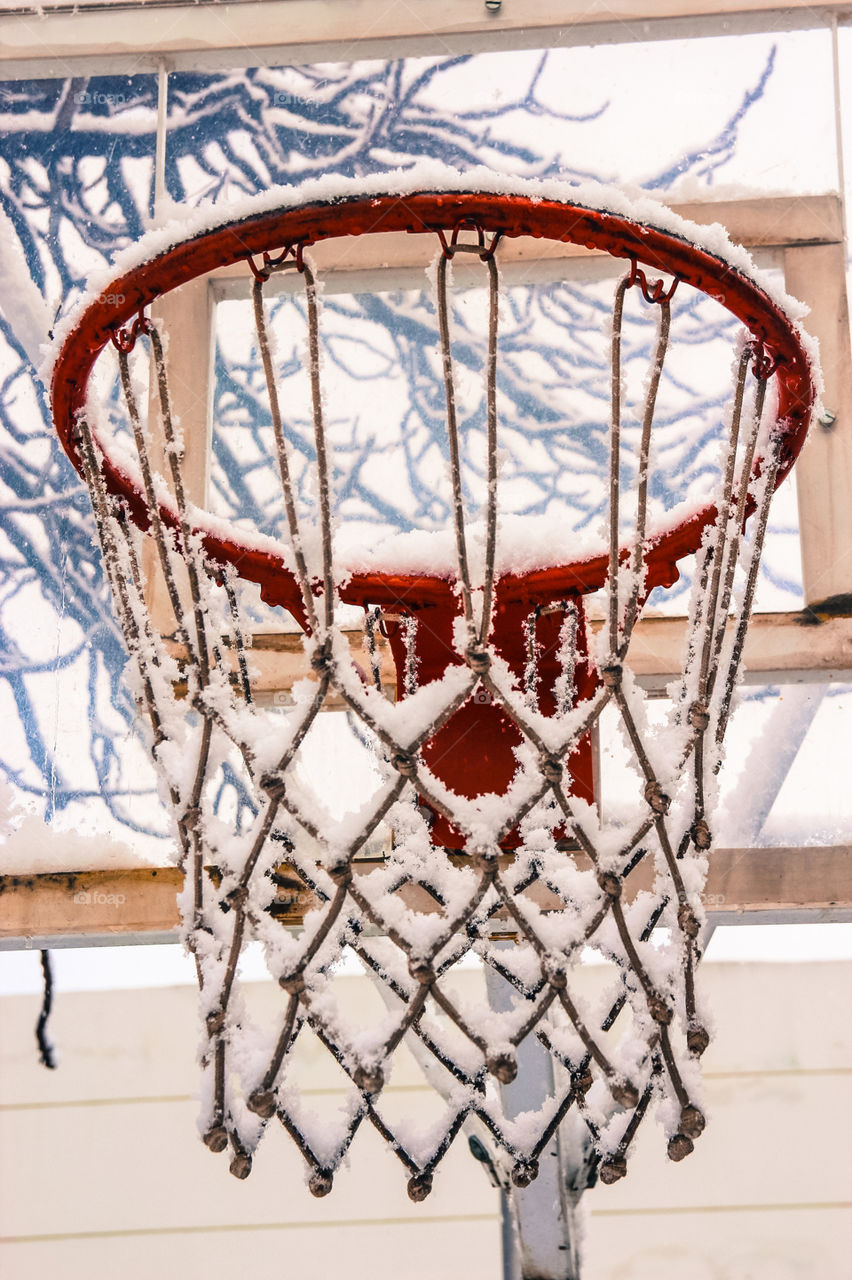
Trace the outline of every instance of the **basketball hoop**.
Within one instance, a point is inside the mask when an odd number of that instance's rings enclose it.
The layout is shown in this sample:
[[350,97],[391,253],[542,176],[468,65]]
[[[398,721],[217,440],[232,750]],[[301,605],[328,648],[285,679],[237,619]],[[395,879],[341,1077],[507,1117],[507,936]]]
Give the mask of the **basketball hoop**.
[[[232,1147],[231,1172],[245,1178],[260,1137],[276,1115],[305,1157],[311,1192],[325,1195],[362,1122],[376,1128],[407,1170],[412,1200],[428,1195],[434,1170],[465,1124],[477,1123],[517,1187],[533,1181],[542,1150],[572,1107],[583,1119],[604,1183],[620,1179],[639,1123],[655,1102],[667,1130],[669,1157],[682,1160],[704,1128],[695,1061],[709,1044],[694,985],[703,919],[700,897],[712,845],[711,798],[754,597],[771,496],[803,444],[815,398],[814,377],[801,333],[777,302],[737,264],[689,240],[690,228],[665,212],[645,223],[607,203],[588,208],[571,188],[505,193],[463,189],[459,177],[445,190],[383,191],[269,205],[163,245],[163,234],[75,317],[60,348],[51,388],[56,429],[91,493],[104,562],[175,823],[186,888],[182,900],[185,943],[196,958],[204,1019],[205,1141],[214,1152]],[[438,255],[435,283],[448,438],[454,565],[432,571],[354,568],[337,559],[323,397],[317,281],[309,249],[327,239],[381,232],[431,235]],[[627,260],[614,304],[607,538],[598,552],[521,571],[500,562],[498,362],[500,246],[517,236],[574,243]],[[185,496],[180,432],[171,410],[167,350],[148,309],[156,298],[213,270],[243,263],[249,280],[286,520],[285,545],[271,548],[198,513]],[[743,324],[719,493],[668,522],[651,520],[649,494],[655,405],[669,345],[673,298],[690,288],[709,295]],[[485,387],[487,501],[475,538],[465,502],[449,304],[450,263],[462,253],[480,262],[488,299]],[[376,742],[382,785],[350,822],[322,824],[305,804],[295,775],[301,745],[332,694]],[[318,519],[309,530],[299,509],[265,299],[269,281],[285,272],[304,280]],[[685,556],[697,557],[684,672],[673,691],[666,735],[648,728],[628,655],[635,624],[651,591],[674,584]],[[315,684],[273,725],[252,699],[251,654],[235,588],[238,577],[258,585],[266,603],[289,611],[301,625]],[[424,1145],[388,1120],[381,1094],[397,1047],[412,1036],[442,1079],[447,1118]],[[622,482],[622,329],[625,301],[636,296],[659,320],[645,391],[635,492],[629,503]],[[316,1035],[350,1083],[351,1107],[336,1137],[314,1133],[292,1094],[286,1071],[299,1038]],[[606,821],[598,811],[592,736],[605,710],[619,717],[639,777],[628,816]],[[517,1046],[535,1035],[556,1063],[557,1093],[523,1132],[501,1112],[498,1084],[515,1078]],[[260,939],[284,996],[273,1039],[251,1038],[236,994],[238,957],[251,937]],[[374,1035],[348,1029],[334,998],[334,964],[347,949],[355,953],[383,990],[390,1013]],[[89,379],[99,357],[114,347],[136,453],[133,464],[96,429]],[[463,1009],[450,990],[449,974],[471,952],[511,984],[517,998],[507,1014]],[[340,603],[364,610],[366,667],[374,670],[379,631],[388,638],[398,676],[395,705],[363,679],[337,617]],[[591,944],[616,963],[620,987],[604,1017],[595,1019],[572,992],[571,969]],[[237,760],[255,812],[249,831],[224,833],[212,810],[216,774],[227,751]],[[142,342],[150,347],[166,476],[158,477],[129,362]],[[143,541],[153,543],[175,622],[165,638],[150,620],[142,564]],[[290,934],[275,920],[276,896],[284,884],[310,901],[299,932]],[[378,865],[363,853],[379,828],[391,830],[390,849]],[[605,618],[593,637],[585,601],[602,591]],[[515,936],[522,961],[509,962],[494,939]],[[639,866],[655,867],[638,895],[630,880]],[[610,1034],[618,1019],[630,1026],[620,1047]],[[657,927],[670,930],[669,945],[651,946]]]

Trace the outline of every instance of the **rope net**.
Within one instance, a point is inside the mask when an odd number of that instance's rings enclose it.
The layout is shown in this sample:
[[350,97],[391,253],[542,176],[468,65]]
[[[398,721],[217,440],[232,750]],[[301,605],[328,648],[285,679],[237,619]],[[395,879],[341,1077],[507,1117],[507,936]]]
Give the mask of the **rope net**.
[[[184,943],[195,958],[202,1006],[203,1140],[214,1153],[230,1148],[232,1174],[245,1178],[262,1135],[278,1119],[304,1157],[310,1191],[324,1196],[362,1125],[377,1130],[405,1169],[412,1200],[428,1195],[435,1169],[462,1131],[484,1141],[502,1175],[525,1187],[535,1178],[541,1152],[568,1115],[592,1176],[613,1183],[625,1174],[630,1147],[644,1115],[657,1110],[673,1161],[686,1157],[704,1128],[697,1061],[709,1042],[694,986],[704,918],[701,900],[712,842],[709,814],[750,612],[778,462],[774,434],[760,427],[771,368],[758,344],[746,340],[738,353],[717,514],[698,550],[683,672],[669,692],[668,715],[652,717],[627,661],[631,637],[649,589],[647,511],[654,409],[669,342],[672,294],[633,265],[616,288],[613,322],[607,573],[600,633],[588,639],[580,594],[524,607],[522,675],[509,666],[494,635],[502,588],[494,567],[498,540],[498,237],[487,244],[480,232],[472,245],[443,237],[436,279],[456,549],[454,652],[439,677],[418,683],[417,646],[426,615],[401,599],[393,611],[365,599],[363,655],[354,655],[337,617],[343,587],[335,553],[329,452],[323,418],[317,280],[300,248],[252,264],[254,313],[311,678],[293,689],[293,706],[271,710],[252,699],[250,625],[241,618],[235,569],[209,559],[186,502],[181,435],[172,415],[163,336],[145,315],[114,337],[150,527],[143,534],[103,480],[101,450],[84,415],[76,435],[112,592],[187,877],[181,901]],[[487,484],[482,565],[473,564],[462,480],[463,449],[456,412],[447,266],[456,252],[473,250],[482,261],[488,283]],[[319,524],[307,530],[293,482],[263,293],[272,275],[297,270],[304,280]],[[380,783],[359,809],[338,822],[319,815],[299,767],[303,746],[320,712],[333,702],[373,744]],[[513,730],[512,778],[500,794],[458,794],[441,771],[435,740],[463,709],[482,704]],[[637,288],[659,320],[646,387],[634,493],[623,493],[621,329],[625,296]],[[605,713],[618,719],[632,755],[634,786],[611,818],[577,779],[575,766]],[[292,1064],[300,1042],[312,1036],[326,1049],[346,1084],[344,1109],[318,1122],[294,1086]],[[385,1103],[396,1052],[405,1042],[428,1075],[442,1108],[422,1133]],[[553,1091],[538,1111],[512,1118],[499,1089],[516,1078],[518,1046],[535,1037],[553,1062]],[[248,942],[259,939],[282,996],[276,1025],[252,1026],[238,986],[238,963]],[[128,360],[140,337],[149,343],[166,476],[158,477]],[[383,996],[383,1014],[370,1026],[352,1025],[336,965],[354,953]],[[470,954],[507,984],[507,1009],[470,1006],[454,990],[453,975]],[[614,963],[617,978],[602,1015],[580,997],[573,970],[589,946]],[[144,578],[152,544],[175,620],[170,636],[154,629]],[[397,637],[397,699],[387,699],[378,674],[382,630]],[[556,672],[546,715],[538,631],[548,617]],[[230,823],[220,813],[223,769],[240,778],[246,803]],[[306,904],[297,928],[281,924],[282,902]],[[177,517],[167,522],[160,507],[167,488]],[[633,536],[624,544],[623,515],[630,507]]]

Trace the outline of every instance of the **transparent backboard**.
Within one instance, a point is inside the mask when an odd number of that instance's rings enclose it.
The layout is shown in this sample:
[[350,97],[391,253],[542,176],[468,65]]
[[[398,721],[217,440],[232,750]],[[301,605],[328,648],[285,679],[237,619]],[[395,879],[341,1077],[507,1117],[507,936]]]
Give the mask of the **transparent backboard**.
[[[480,163],[523,176],[593,177],[679,202],[837,190],[838,160],[831,41],[825,29],[571,48],[297,66],[125,75],[5,80],[2,177],[6,275],[15,287],[17,249],[52,321],[68,311],[87,277],[155,222],[212,200],[225,212],[230,199],[319,173],[368,174],[431,156],[463,169]],[[169,826],[134,726],[135,712],[121,677],[124,657],[94,547],[88,499],[55,440],[39,376],[32,321],[5,305],[2,353],[4,586],[0,614],[6,660],[1,691],[6,732],[0,753],[9,866],[89,865],[170,856]],[[435,329],[428,289],[386,289],[378,279],[372,291],[328,294],[326,359],[335,383],[338,475],[358,537],[443,519],[435,482],[443,465],[435,398],[435,360],[424,334]],[[547,517],[553,495],[573,501],[579,528],[597,520],[598,498],[583,476],[605,409],[605,333],[614,279],[514,282],[505,299],[503,411],[517,426],[511,482],[517,512]],[[273,521],[256,432],[258,362],[246,321],[247,301],[229,295],[216,301],[213,460],[210,495],[216,509],[264,529]],[[800,840],[810,831],[829,844],[847,838],[852,818],[832,777],[831,733],[819,727],[849,705],[849,690],[834,678],[803,696],[815,713],[790,714],[785,688],[759,680],[747,686],[732,739],[745,753],[764,721],[805,741],[813,785],[797,786]],[[699,445],[682,470],[688,484],[702,483],[701,426],[724,412],[736,328],[712,316],[712,303],[693,302],[682,317],[688,357],[667,383],[664,426],[674,456],[682,426]],[[758,597],[758,610],[792,613],[804,605],[795,481],[777,495]],[[300,305],[286,294],[275,304],[283,359],[298,382],[301,340],[286,316]],[[770,802],[762,834],[729,824],[731,845],[792,838]],[[568,409],[555,382],[561,360],[581,390]],[[638,373],[649,339],[638,319],[628,337]],[[404,427],[388,484],[386,423]],[[473,288],[459,302],[458,325],[480,306]],[[480,431],[482,411],[473,389],[467,414],[470,432]],[[684,598],[679,587],[651,607],[678,612]],[[790,789],[798,775],[791,760],[774,780]],[[654,495],[663,508],[678,498],[675,483]],[[763,264],[778,276],[784,262],[767,248]],[[158,138],[158,96],[167,92],[167,103]],[[772,744],[765,745],[761,768],[772,773]],[[732,793],[744,785],[737,767],[726,784]],[[347,731],[341,727],[341,761],[348,760]],[[818,679],[818,671],[799,670],[794,679]]]

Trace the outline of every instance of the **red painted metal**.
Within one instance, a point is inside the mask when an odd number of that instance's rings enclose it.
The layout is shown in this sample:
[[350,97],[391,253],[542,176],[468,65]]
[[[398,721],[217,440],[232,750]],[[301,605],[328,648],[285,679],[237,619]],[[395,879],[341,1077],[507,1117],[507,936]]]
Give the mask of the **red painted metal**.
[[[81,315],[57,359],[52,382],[53,413],[57,431],[72,462],[81,470],[74,439],[74,421],[85,405],[90,374],[99,353],[129,323],[138,328],[138,315],[159,296],[210,271],[242,261],[254,267],[252,257],[290,249],[296,252],[325,239],[382,232],[437,233],[456,232],[463,224],[500,237],[528,236],[578,244],[632,261],[632,275],[652,302],[663,297],[660,283],[649,286],[638,262],[711,295],[746,326],[753,338],[761,376],[772,370],[777,382],[777,430],[782,441],[779,480],[789,471],[805,437],[816,393],[808,357],[793,323],[757,285],[729,264],[675,234],[640,224],[620,215],[553,200],[470,192],[419,192],[404,196],[370,196],[275,210],[231,222],[177,244],[116,279]],[[470,702],[429,743],[423,751],[433,771],[455,790],[470,796],[505,789],[514,773],[517,732],[494,705]],[[403,613],[415,610],[423,621],[417,656],[425,679],[461,660],[451,644],[452,621],[459,610],[453,582],[430,575],[354,574],[340,592],[343,599]],[[523,668],[520,619],[534,606],[583,595],[604,586],[608,568],[607,556],[602,555],[520,576],[508,574],[497,582],[494,644],[518,676]],[[229,538],[206,532],[203,543],[214,561],[233,564],[242,576],[258,584],[267,603],[286,607],[305,624],[297,583],[280,556],[245,545],[236,530]],[[652,540],[646,552],[646,591],[677,581],[677,561],[697,549],[704,529],[716,518],[715,508],[710,504]],[[143,496],[106,451],[103,468],[108,488],[125,499],[134,519],[143,530],[149,525]],[[577,794],[591,796],[591,752],[585,742],[570,762]],[[594,684],[581,640],[578,697],[588,696]],[[458,837],[438,818],[434,831],[436,843],[453,844]],[[552,710],[552,688],[543,683],[541,711]],[[403,668],[400,638],[390,629],[399,672]],[[163,519],[174,527],[175,513],[163,509]],[[544,663],[558,675],[553,654]]]

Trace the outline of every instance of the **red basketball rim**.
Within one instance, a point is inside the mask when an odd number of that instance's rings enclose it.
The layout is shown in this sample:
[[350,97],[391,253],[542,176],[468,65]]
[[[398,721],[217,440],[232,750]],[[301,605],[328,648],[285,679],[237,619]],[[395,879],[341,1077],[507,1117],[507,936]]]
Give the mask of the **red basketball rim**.
[[[553,199],[474,192],[419,192],[408,195],[374,195],[265,211],[192,236],[117,277],[81,314],[57,358],[52,381],[53,416],[62,444],[78,472],[83,468],[73,439],[76,418],[86,406],[89,380],[96,360],[115,332],[160,296],[208,272],[287,245],[307,247],[333,237],[391,232],[450,232],[464,220],[505,237],[527,236],[580,244],[673,276],[713,297],[744,325],[776,366],[777,422],[781,450],[778,483],[788,473],[804,441],[816,395],[809,358],[793,320],[752,280],[726,261],[694,245],[686,238],[613,213]],[[298,589],[282,556],[246,545],[236,530],[228,537],[200,529],[207,552],[215,562],[234,564],[241,576],[258,583],[267,602],[301,610]],[[506,575],[499,581],[499,599],[553,599],[562,594],[595,591],[605,582],[609,561],[602,555],[556,568],[541,569],[524,576]],[[353,574],[343,593],[348,600],[394,605],[446,601],[453,585],[437,575]],[[648,545],[646,588],[670,584],[677,579],[676,561],[698,549],[703,531],[716,517],[716,508],[710,503],[673,528],[655,536]],[[143,495],[101,442],[105,483],[112,493],[125,499],[134,521],[145,530],[149,522]],[[162,518],[174,527],[176,513],[163,506]],[[756,459],[753,475],[759,474],[762,460]]]

